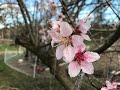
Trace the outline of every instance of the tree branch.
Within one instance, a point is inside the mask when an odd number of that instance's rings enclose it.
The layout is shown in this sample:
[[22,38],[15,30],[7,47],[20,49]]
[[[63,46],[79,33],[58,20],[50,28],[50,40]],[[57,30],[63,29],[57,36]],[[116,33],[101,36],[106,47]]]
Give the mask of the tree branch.
[[[25,47],[29,50],[33,52],[33,53],[39,57],[42,62],[43,63],[50,68],[51,75],[52,74],[53,74],[57,80],[62,84],[60,85],[63,85],[66,90],[70,90],[73,85],[73,82],[72,82],[70,77],[68,75],[66,71],[66,66],[61,66],[63,67],[59,66],[60,62],[57,61],[54,56],[51,56],[55,53],[54,52],[52,48],[48,46],[48,47],[41,48],[37,47],[36,49],[36,46],[32,45],[30,45],[32,44],[28,42],[24,43],[25,42],[21,40],[20,42],[21,36],[20,38],[16,38],[16,43],[17,43],[23,46],[24,47]],[[50,49],[45,49],[45,48],[49,48]]]
[[115,32],[110,36],[109,37],[106,41],[105,43],[95,50],[93,51],[98,53],[99,53],[99,54],[103,52],[113,44],[120,38],[120,24],[119,26]]
[[114,10],[107,0],[104,1],[106,1],[108,5],[112,10],[119,20],[120,20],[120,17],[119,16]]

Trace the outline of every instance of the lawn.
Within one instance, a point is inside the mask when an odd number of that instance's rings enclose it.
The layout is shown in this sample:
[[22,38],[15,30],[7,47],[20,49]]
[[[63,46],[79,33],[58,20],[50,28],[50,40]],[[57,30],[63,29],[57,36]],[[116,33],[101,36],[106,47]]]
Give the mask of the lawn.
[[[10,68],[6,65],[4,64],[3,59],[4,56],[2,55],[0,55],[0,90],[13,90],[9,88],[19,88],[17,89],[20,90],[50,90],[51,87],[51,90],[64,90],[60,84],[53,78],[47,77],[39,77],[35,78],[35,79],[29,76],[27,76],[14,70]],[[16,89],[14,89],[16,90],[18,90]]]
[[1,43],[0,47],[0,51],[4,51],[7,47],[8,50],[15,51],[17,50],[17,47],[8,45],[2,45]]

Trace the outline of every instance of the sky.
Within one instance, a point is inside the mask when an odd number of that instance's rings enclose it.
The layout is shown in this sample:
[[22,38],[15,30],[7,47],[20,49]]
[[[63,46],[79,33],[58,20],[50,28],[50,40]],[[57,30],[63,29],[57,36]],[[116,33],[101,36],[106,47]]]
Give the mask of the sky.
[[[112,8],[107,8],[107,10],[105,12],[105,18],[104,16],[105,19],[111,21],[109,22],[114,22],[112,21],[117,22],[118,22],[118,18],[117,20],[116,16],[111,9]],[[87,14],[90,12],[91,12],[92,8],[96,6],[94,5],[92,6],[88,6],[83,9],[79,15],[79,19],[84,18],[86,15]],[[25,0],[27,6],[30,13],[33,14],[34,10],[34,5],[33,1],[35,0]],[[13,23],[13,21],[9,15],[7,18],[7,23]],[[18,14],[19,19],[22,23],[23,21],[23,19],[21,14]],[[93,1],[95,2],[93,3],[97,3],[93,0],[87,0],[86,4],[88,4]],[[60,6],[59,0],[54,0],[57,5]],[[0,5],[3,3],[5,3],[5,0],[0,0]],[[1,28],[5,27],[1,24],[0,23],[0,28]],[[10,0],[10,2],[14,2],[17,0]],[[47,0],[36,0],[39,1],[49,1]],[[7,6],[3,5],[1,6],[0,7],[5,7]],[[116,4],[117,3],[117,0],[116,1],[116,2],[113,3]],[[0,16],[1,14],[3,12],[0,12]],[[9,12],[9,9],[8,10]]]

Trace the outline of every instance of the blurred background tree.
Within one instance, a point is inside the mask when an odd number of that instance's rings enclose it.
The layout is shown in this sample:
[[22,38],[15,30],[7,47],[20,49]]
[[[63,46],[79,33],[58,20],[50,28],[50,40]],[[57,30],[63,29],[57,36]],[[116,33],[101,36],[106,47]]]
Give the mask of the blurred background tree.
[[[54,51],[55,51],[50,45],[50,38],[47,33],[47,29],[48,31],[50,29],[50,25],[48,23],[49,19],[55,20],[55,16],[52,16],[49,10],[45,10],[46,8],[45,6],[47,2],[46,1],[48,0],[16,0],[1,0],[0,3],[0,23],[1,31],[0,29],[1,38],[7,38],[7,37],[15,41],[15,43],[20,45],[24,47],[28,50],[35,54],[40,60],[43,64],[50,68],[50,72],[64,87],[67,90],[71,89],[71,88],[74,84],[75,80],[70,78],[67,73],[66,69],[66,65],[59,66],[59,65],[64,62],[60,61],[57,61],[54,55]],[[95,51],[99,53],[104,53],[106,49],[108,49],[106,52],[120,52],[120,48],[118,49],[110,49],[110,51],[108,48],[112,45],[119,39],[120,35],[120,28],[119,23],[120,17],[119,19],[120,11],[120,4],[119,0],[55,0],[55,4],[56,2],[58,4],[58,8],[62,8],[56,12],[62,12],[65,16],[65,21],[69,22],[71,24],[75,25],[77,20],[81,19],[89,14],[91,14],[94,18],[91,25],[92,25],[91,29],[88,34],[89,34],[92,40],[91,42],[85,42],[92,47],[88,48],[93,51]],[[101,83],[96,80],[99,80],[95,77],[100,74],[104,72],[102,71],[98,72],[96,71],[94,75],[90,75],[88,79],[90,83],[90,85],[99,90]],[[106,72],[104,77],[109,74],[110,75],[106,77],[111,77],[110,70],[110,72]],[[6,33],[8,31],[9,35]],[[93,84],[95,81],[95,85]],[[102,76],[101,74],[100,77]]]

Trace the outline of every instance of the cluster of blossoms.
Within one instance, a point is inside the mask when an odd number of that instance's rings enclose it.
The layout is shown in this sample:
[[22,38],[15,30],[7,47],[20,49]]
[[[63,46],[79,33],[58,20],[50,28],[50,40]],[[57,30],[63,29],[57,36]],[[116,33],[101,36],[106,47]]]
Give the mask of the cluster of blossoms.
[[66,22],[61,20],[62,21],[56,21],[52,22],[52,27],[50,31],[48,32],[52,39],[51,44],[53,47],[56,43],[57,44],[56,53],[56,57],[58,60],[62,59],[67,63],[69,63],[68,70],[68,74],[69,72],[70,77],[74,77],[78,75],[79,74],[81,70],[86,73],[89,74],[93,74],[94,70],[94,68],[91,62],[93,62],[99,59],[101,57],[95,52],[86,51],[86,45],[84,44],[84,40],[89,40],[90,42],[90,39],[88,35],[86,34],[88,30],[89,30],[91,26],[89,22],[89,20],[88,18],[84,18],[86,19],[79,20],[75,28],[73,28],[70,24]]
[[103,90],[117,90],[117,85],[120,85],[120,83],[114,82],[111,83],[110,81],[105,81],[105,85],[100,89]]
[[[78,21],[76,25],[76,27],[72,27],[69,23],[64,21],[63,18],[66,17],[62,14],[56,14],[57,6],[53,1],[54,0],[50,0],[49,3],[45,3],[41,4],[43,5],[42,9],[43,8],[45,7],[45,9],[50,11],[52,15],[56,15],[57,19],[56,21],[51,22],[51,20],[48,22],[50,22],[52,27],[51,30],[48,31],[48,33],[51,37],[52,38],[51,45],[52,47],[56,47],[56,56],[57,60],[61,60],[62,58],[66,63],[70,64],[68,66],[68,73],[70,76],[71,77],[76,77],[81,71],[88,74],[93,74],[94,72],[94,68],[92,63],[100,58],[99,54],[95,52],[87,51],[86,46],[84,42],[85,40],[89,41],[91,40],[87,33],[89,30],[91,26],[90,23],[90,17],[85,18]],[[103,90],[117,90],[117,85],[120,85],[120,83],[114,82],[112,82],[106,81],[104,86],[100,89]]]
[[40,3],[40,9],[39,7],[40,11],[42,11],[47,10],[51,12],[52,15],[55,15],[56,14],[57,6],[54,2],[53,0],[50,0],[47,2],[44,1]]

